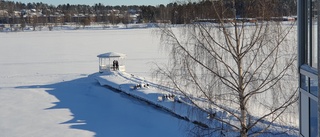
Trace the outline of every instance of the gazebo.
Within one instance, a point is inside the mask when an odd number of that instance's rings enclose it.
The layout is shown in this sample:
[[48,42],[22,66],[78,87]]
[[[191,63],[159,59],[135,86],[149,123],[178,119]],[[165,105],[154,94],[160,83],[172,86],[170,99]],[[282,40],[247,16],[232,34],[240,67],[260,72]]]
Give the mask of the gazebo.
[[125,71],[124,59],[126,55],[121,53],[113,52],[109,52],[107,53],[101,54],[97,56],[99,59],[99,71],[100,73],[104,72],[117,71]]

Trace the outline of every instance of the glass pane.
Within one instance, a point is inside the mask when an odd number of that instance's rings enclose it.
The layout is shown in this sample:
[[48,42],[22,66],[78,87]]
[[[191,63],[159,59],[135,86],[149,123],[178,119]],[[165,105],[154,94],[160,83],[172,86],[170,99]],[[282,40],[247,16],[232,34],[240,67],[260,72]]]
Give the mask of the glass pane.
[[317,25],[314,24],[312,27],[312,65],[311,63],[312,67],[317,68],[318,68],[317,59],[317,51],[318,53],[317,44],[317,39],[318,41],[317,36],[317,32],[318,28]]
[[307,61],[308,65],[313,66],[311,67],[317,68],[317,48],[318,38],[317,34],[318,30],[317,26],[318,22],[317,15],[317,5],[316,0],[309,0],[307,6],[307,29],[308,33],[307,34],[308,38],[307,55]]
[[312,46],[311,47],[312,43],[312,36],[311,38],[312,32],[312,10],[311,8],[312,2],[313,1],[309,0],[307,2],[307,53],[306,58],[307,56],[307,62],[306,62],[310,67],[312,63],[311,61],[312,57],[311,59],[312,53],[312,48],[311,50]]
[[311,99],[309,99],[310,101],[310,112],[309,116],[310,115],[309,119],[310,123],[309,128],[310,126],[310,137],[318,137],[318,112],[317,114],[318,110],[317,102]]
[[301,88],[308,92],[308,84],[309,86],[308,81],[308,77],[307,77],[304,75],[300,74],[300,79],[301,77],[300,82],[300,88]]
[[310,78],[310,93],[316,96],[317,98],[318,96],[318,80],[315,80]]
[[317,4],[315,0],[312,0],[312,10],[311,14],[312,18],[311,35],[311,40],[312,40],[311,42],[312,46],[311,50],[312,54],[312,61],[311,66],[315,68],[317,68],[317,54],[318,50],[317,48],[318,38],[317,34],[318,30],[317,23],[318,22],[317,15]]
[[301,135],[305,137],[309,135],[309,97],[306,95],[302,93],[300,93],[300,100],[301,98],[300,103],[300,131]]

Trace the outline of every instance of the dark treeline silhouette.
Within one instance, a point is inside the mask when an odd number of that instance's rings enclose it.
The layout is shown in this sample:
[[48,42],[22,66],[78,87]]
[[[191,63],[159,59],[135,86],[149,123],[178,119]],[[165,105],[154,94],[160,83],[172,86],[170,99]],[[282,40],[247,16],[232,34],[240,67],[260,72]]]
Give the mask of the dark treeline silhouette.
[[[285,16],[292,16],[296,15],[296,0],[264,0],[262,4],[260,0],[237,0],[235,4],[231,3],[233,1],[227,0],[203,0],[196,2],[180,2],[170,3],[166,5],[159,5],[155,6],[145,5],[137,6],[139,5],[132,5],[128,6],[124,5],[118,6],[110,6],[99,3],[92,5],[72,5],[67,3],[65,4],[56,6],[43,3],[24,3],[0,0],[0,24],[21,24],[22,26],[36,24],[41,24],[46,25],[49,23],[61,23],[76,22],[82,25],[87,25],[91,22],[102,22],[114,24],[121,23],[127,24],[130,23],[163,23],[182,24],[186,24],[198,19],[216,19],[219,14],[212,14],[216,12],[211,8],[213,4],[219,3],[219,5],[223,5],[218,11],[230,13],[229,18],[233,18],[235,11],[238,18],[257,18],[258,13],[261,11],[260,6],[267,3],[270,9],[271,9],[279,15],[271,15],[280,17]],[[256,8],[249,9],[243,8],[249,5]]]

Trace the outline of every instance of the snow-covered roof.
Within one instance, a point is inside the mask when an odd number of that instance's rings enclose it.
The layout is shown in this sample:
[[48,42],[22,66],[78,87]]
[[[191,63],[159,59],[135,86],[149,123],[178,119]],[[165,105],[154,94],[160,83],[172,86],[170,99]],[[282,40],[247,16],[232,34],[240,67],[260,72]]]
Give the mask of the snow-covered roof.
[[97,57],[102,58],[125,58],[126,55],[121,53],[113,52],[106,52],[108,53],[104,53],[97,56]]

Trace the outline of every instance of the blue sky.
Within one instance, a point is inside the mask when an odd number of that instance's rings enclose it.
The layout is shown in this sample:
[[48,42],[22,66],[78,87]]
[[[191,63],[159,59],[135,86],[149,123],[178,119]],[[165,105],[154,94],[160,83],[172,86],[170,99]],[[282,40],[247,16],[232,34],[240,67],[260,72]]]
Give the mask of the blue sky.
[[96,3],[101,3],[105,5],[113,5],[111,6],[120,5],[154,5],[154,6],[162,4],[166,5],[167,4],[174,1],[175,0],[13,0],[16,2],[29,3],[36,2],[40,2],[54,5],[65,4],[69,3],[70,4],[83,4],[92,5]]

